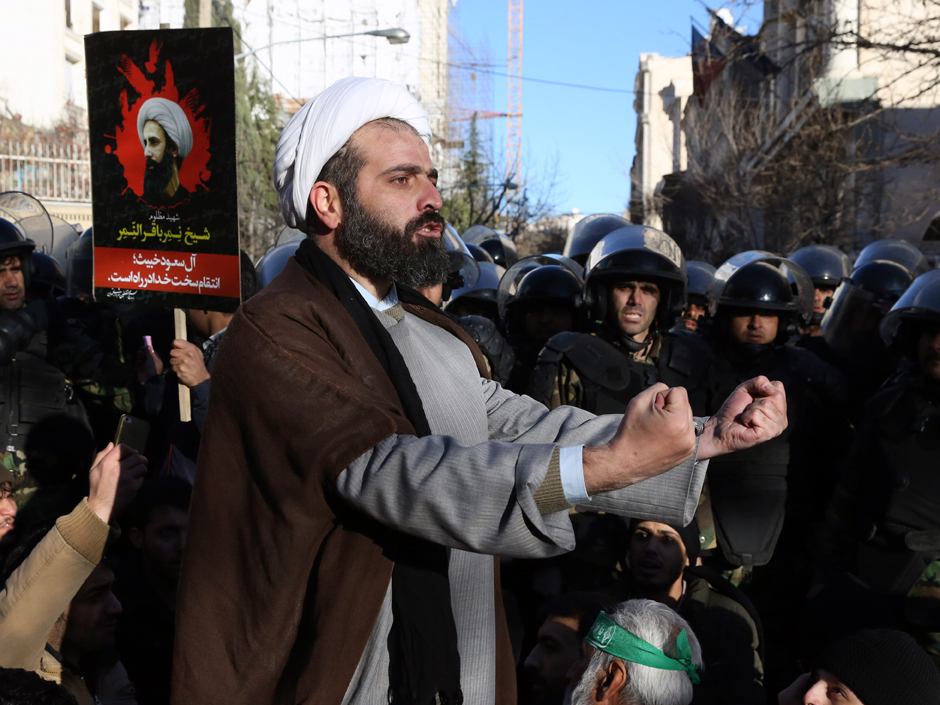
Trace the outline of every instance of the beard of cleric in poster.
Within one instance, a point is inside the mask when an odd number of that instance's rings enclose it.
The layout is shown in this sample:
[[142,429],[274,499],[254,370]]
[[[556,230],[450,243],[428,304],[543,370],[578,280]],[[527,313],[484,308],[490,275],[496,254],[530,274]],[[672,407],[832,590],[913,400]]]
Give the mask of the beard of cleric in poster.
[[146,160],[144,179],[144,199],[150,204],[156,206],[170,206],[177,205],[189,196],[189,191],[180,183],[179,173],[182,162],[192,149],[193,141],[192,128],[186,115],[177,102],[155,97],[147,100],[140,109],[137,121],[138,131]]

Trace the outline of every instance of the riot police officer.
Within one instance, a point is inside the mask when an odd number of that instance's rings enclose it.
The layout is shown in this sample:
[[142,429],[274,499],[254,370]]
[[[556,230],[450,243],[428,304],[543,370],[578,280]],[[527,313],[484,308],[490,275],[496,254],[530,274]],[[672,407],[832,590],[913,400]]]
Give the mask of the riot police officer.
[[821,335],[821,322],[826,309],[826,300],[832,297],[840,283],[851,274],[850,260],[847,255],[837,248],[829,245],[816,244],[801,248],[789,255],[788,259],[801,266],[811,279],[814,289],[814,305],[810,324],[800,331],[808,336],[817,337]]
[[821,580],[831,578],[838,570],[847,570],[876,590],[895,598],[904,622],[924,639],[935,660],[940,656],[940,512],[940,398],[940,271],[934,270],[919,276],[880,323],[883,340],[908,361],[909,369],[879,391],[867,404],[867,414],[827,517],[827,533],[818,567]]
[[478,245],[469,243],[467,243],[466,246],[472,257],[478,262],[488,262],[494,264],[496,263],[490,253]]
[[556,334],[577,329],[582,298],[583,281],[578,272],[581,268],[571,260],[543,255],[523,259],[507,271],[501,280],[498,292],[498,305],[506,336],[515,351],[516,363],[513,373],[506,385],[509,389],[524,394],[539,353],[547,342]]
[[[83,409],[74,396],[72,388],[64,373],[49,362],[50,350],[49,333],[50,313],[55,314],[43,299],[24,306],[26,291],[31,282],[31,259],[34,243],[24,237],[17,227],[8,221],[0,219],[0,451],[4,464],[13,471],[16,484],[21,486],[26,470],[26,448],[29,434],[42,422],[48,430],[59,419],[71,429],[69,417],[81,427],[86,425]],[[87,466],[91,459],[83,457],[93,448],[89,435],[87,446],[70,449],[82,457],[73,467]]]
[[691,261],[686,264],[689,280],[686,306],[677,325],[691,332],[699,332],[699,320],[705,315],[707,308],[707,289],[714,277],[716,268],[706,262],[698,261]]
[[478,246],[486,252],[490,254],[494,263],[506,269],[508,269],[517,263],[519,259],[515,243],[505,235],[497,233],[495,237],[489,238],[480,242]]
[[601,213],[587,216],[576,223],[566,240],[563,255],[584,266],[591,252],[596,244],[607,235],[615,230],[632,225],[630,221],[618,215]]
[[857,270],[867,263],[875,261],[890,261],[904,266],[915,278],[930,270],[930,265],[923,253],[914,245],[903,240],[889,239],[882,239],[871,243],[862,250],[854,264],[854,270]]
[[126,354],[119,315],[113,306],[93,299],[93,230],[89,228],[68,246],[65,253],[65,290],[63,295],[48,307],[56,312],[50,330],[50,361],[66,374],[77,399],[81,401],[94,435],[96,447],[104,447],[113,437],[121,415],[133,413],[136,402],[136,375],[133,352]]
[[883,341],[879,332],[880,325],[885,315],[914,281],[911,272],[899,263],[886,260],[870,260],[861,265],[839,286],[823,319],[821,337],[805,337],[797,343],[839,369],[845,378],[846,388],[845,404],[847,417],[856,428],[865,415],[865,404],[897,368],[900,358]]
[[[483,274],[480,261],[495,266],[489,254],[478,246],[466,244],[448,222],[442,235],[451,260],[448,278],[442,285],[422,291],[434,303],[440,307],[442,301],[454,299],[453,291],[472,292],[464,300],[464,305],[472,307],[474,292]],[[504,338],[495,321],[480,315],[456,315],[456,308],[443,313],[453,319],[474,341],[483,354],[492,379],[505,385],[509,379],[515,364],[515,353]],[[475,251],[482,253],[481,258],[477,258]],[[483,295],[488,296],[490,291],[484,291]],[[435,296],[435,291],[439,291],[439,295]]]
[[32,252],[31,257],[32,263],[31,284],[27,292],[27,300],[32,301],[40,299],[56,298],[65,294],[66,282],[65,271],[60,263],[50,255],[44,253]]
[[284,268],[300,246],[302,240],[290,240],[270,247],[258,261],[256,268],[259,289],[263,288],[273,280]]
[[451,296],[444,309],[448,313],[459,318],[471,315],[477,315],[488,319],[496,325],[498,318],[497,291],[500,281],[506,270],[501,266],[487,262],[479,262],[480,276],[477,282],[452,291]]
[[718,268],[709,291],[709,306],[713,321],[711,336],[715,355],[714,372],[718,378],[716,398],[752,375],[761,374],[782,382],[787,391],[789,427],[781,436],[750,451],[730,454],[709,465],[706,501],[700,504],[698,516],[704,547],[712,552],[708,561],[742,583],[763,618],[769,642],[776,647],[765,667],[768,681],[773,684],[796,652],[791,637],[792,625],[802,611],[812,579],[812,566],[807,558],[832,488],[838,452],[832,448],[842,443],[844,423],[838,413],[842,386],[840,373],[805,350],[785,344],[799,325],[809,323],[814,301],[812,281],[797,264],[764,252],[751,251],[737,255]]
[[684,331],[669,331],[684,306],[687,277],[685,260],[678,246],[666,233],[649,227],[632,225],[611,232],[594,247],[587,262],[585,281],[585,310],[591,333],[568,332],[554,336],[542,351],[530,381],[529,394],[551,408],[564,404],[578,406],[594,413],[622,413],[631,399],[642,390],[660,381],[672,386],[686,386],[694,412],[703,414],[710,401],[710,387],[706,382],[709,366],[709,348],[701,337]]
[[[811,281],[798,265],[763,252],[753,251],[736,255],[718,269],[709,290],[709,305],[714,319],[712,339],[720,391],[716,397],[756,374],[781,380],[787,390],[789,427],[780,437],[747,452],[730,454],[710,466],[708,482],[712,517],[722,555],[730,565],[742,567],[745,574],[770,561],[783,525],[789,484],[793,485],[813,472],[804,467],[792,477],[791,467],[807,460],[794,458],[792,446],[795,439],[802,439],[805,447],[813,445],[807,437],[814,425],[808,422],[824,400],[829,404],[843,393],[840,373],[807,351],[784,344],[800,322],[807,322],[812,311],[813,289]],[[701,520],[703,530],[708,533],[708,519]]]

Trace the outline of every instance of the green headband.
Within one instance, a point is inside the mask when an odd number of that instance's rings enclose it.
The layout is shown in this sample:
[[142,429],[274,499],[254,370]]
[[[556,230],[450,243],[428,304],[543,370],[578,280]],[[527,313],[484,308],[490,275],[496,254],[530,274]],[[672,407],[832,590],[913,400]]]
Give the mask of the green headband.
[[674,659],[667,656],[660,650],[649,643],[633,634],[609,618],[605,612],[601,611],[585,640],[594,647],[624,660],[662,670],[685,671],[693,684],[698,684],[700,680],[697,666],[693,662],[687,633],[684,628],[677,637],[676,644],[678,658]]

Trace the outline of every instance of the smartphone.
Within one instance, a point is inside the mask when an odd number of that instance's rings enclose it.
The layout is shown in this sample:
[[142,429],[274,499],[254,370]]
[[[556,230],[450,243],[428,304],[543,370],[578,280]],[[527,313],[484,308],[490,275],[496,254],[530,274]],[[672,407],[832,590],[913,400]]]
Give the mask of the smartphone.
[[150,425],[147,421],[125,414],[123,414],[119,421],[115,438],[115,445],[125,444],[139,453],[144,452],[150,429]]

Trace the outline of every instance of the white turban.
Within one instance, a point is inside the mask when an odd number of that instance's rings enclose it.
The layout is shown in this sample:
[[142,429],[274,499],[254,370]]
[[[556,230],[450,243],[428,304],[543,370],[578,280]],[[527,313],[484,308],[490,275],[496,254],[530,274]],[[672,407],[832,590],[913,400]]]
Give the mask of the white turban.
[[284,128],[277,144],[274,169],[274,182],[280,198],[282,213],[288,225],[295,228],[303,228],[310,193],[325,163],[339,151],[356,130],[371,121],[387,117],[399,119],[411,125],[426,143],[430,143],[431,131],[426,111],[403,86],[383,79],[348,77],[338,81],[308,102],[292,117]]
[[154,97],[144,102],[138,114],[137,126],[142,145],[146,146],[143,134],[144,125],[148,121],[155,121],[161,126],[166,134],[177,146],[180,159],[186,158],[192,148],[193,140],[192,129],[185,113],[178,103],[164,98]]

